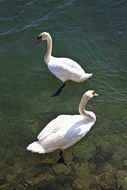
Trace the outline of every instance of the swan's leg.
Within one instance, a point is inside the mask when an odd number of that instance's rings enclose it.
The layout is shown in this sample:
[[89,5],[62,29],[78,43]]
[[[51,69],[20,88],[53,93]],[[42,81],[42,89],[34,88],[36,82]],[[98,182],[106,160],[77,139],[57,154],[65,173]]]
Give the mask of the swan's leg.
[[60,95],[60,94],[62,90],[66,84],[67,83],[63,83],[58,89],[52,96],[52,97]]
[[66,165],[67,166],[68,166],[64,159],[63,155],[63,151],[60,151],[59,153],[60,157],[57,162],[57,163]]

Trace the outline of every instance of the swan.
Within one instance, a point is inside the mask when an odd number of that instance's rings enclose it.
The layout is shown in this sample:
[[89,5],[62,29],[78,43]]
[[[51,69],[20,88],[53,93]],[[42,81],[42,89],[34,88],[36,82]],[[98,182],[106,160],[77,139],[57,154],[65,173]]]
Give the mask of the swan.
[[55,150],[60,150],[60,158],[57,163],[61,163],[61,162],[65,164],[62,154],[63,151],[73,145],[86,135],[87,133],[91,128],[95,122],[96,120],[96,116],[93,112],[89,111],[86,111],[86,105],[89,100],[95,96],[99,96],[98,95],[94,90],[90,90],[83,94],[79,106],[79,115],[60,115],[47,124],[45,128],[41,131],[37,137],[38,141],[32,143],[27,146],[27,150],[28,150],[35,153],[43,154],[51,152]]
[[47,51],[44,57],[44,60],[47,65],[47,66],[51,73],[55,75],[58,79],[62,81],[62,85],[51,97],[60,95],[61,92],[65,85],[66,81],[71,80],[77,82],[82,82],[88,79],[92,76],[92,73],[86,73],[78,63],[73,60],[69,58],[60,57],[62,58],[60,58],[52,56],[52,39],[51,35],[47,32],[42,32],[37,38],[36,44],[38,44],[43,41],[46,40],[47,42]]

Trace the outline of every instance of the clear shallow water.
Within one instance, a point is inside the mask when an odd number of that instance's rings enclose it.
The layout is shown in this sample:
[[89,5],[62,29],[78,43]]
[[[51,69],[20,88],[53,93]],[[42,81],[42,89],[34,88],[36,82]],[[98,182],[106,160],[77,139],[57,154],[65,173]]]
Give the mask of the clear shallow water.
[[[127,189],[127,152],[127,142],[127,102],[126,98],[127,94],[127,63],[127,42],[126,38],[127,30],[127,2],[124,0],[114,0],[78,1],[74,0],[64,1],[53,0],[41,1],[14,1],[0,0],[0,23],[1,27],[0,32],[0,52],[1,56],[0,67],[0,187],[3,189],[59,189],[107,189]],[[97,121],[90,133],[86,137],[73,147],[65,151],[65,157],[70,167],[61,166],[56,164],[58,157],[58,152],[45,155],[35,155],[25,150],[26,146],[31,142],[35,140],[37,135],[44,126],[52,119],[61,113],[70,114],[74,114],[78,112],[78,105],[83,92],[92,88],[97,90],[100,96],[89,103],[88,108],[96,113]],[[49,31],[53,38],[53,54],[57,56],[63,56],[73,58],[88,72],[93,72],[94,74],[90,81],[80,84],[69,82],[61,96],[57,98],[51,98],[50,96],[60,83],[47,69],[44,63],[43,58],[45,52],[46,44],[36,46],[35,41],[38,34],[43,31]]]

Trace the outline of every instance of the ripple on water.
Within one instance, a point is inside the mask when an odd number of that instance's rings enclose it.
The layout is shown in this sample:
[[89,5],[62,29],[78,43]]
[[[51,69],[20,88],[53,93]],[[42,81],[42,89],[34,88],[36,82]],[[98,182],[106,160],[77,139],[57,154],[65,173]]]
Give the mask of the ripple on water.
[[[126,0],[98,0],[94,1],[84,0],[79,1],[75,0],[26,0],[18,1],[1,0],[0,17],[0,22],[1,26],[0,37],[1,42],[0,49],[1,56],[0,73],[1,78],[0,83],[0,174],[1,186],[4,178],[8,189],[20,189],[29,188],[40,189],[64,189],[63,185],[64,181],[67,189],[101,189],[105,189],[108,187],[114,190],[124,188],[127,176],[126,168],[127,132],[126,128],[127,122],[127,111],[126,107],[127,103],[126,99],[127,95],[127,45],[126,41],[127,25],[127,21]],[[35,140],[37,135],[48,122],[61,113],[70,114],[78,113],[78,106],[80,98],[84,91],[91,88],[96,90],[100,95],[91,101],[88,106],[88,110],[92,110],[96,113],[97,121],[95,125],[86,138],[71,148],[65,151],[65,157],[70,166],[68,169],[57,165],[58,152],[51,153],[46,155],[37,155],[26,151],[27,145]],[[45,43],[41,46],[35,46],[34,42],[37,35],[43,31],[47,31],[51,33],[53,38],[53,55],[69,57],[77,61],[84,68],[86,72],[94,72],[89,81],[80,84],[69,82],[60,97],[53,99],[50,96],[60,83],[48,70],[43,60],[46,47]],[[88,159],[93,162],[88,164]]]

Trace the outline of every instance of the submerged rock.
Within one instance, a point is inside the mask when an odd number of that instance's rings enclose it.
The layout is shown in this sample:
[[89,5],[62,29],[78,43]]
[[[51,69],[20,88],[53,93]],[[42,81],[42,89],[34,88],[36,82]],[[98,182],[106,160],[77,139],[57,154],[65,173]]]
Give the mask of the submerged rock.
[[49,182],[53,180],[54,180],[54,176],[53,176],[49,174],[44,174],[46,175],[43,174],[41,175],[36,176],[38,177],[33,177],[33,181],[30,182],[29,180],[29,182],[31,185],[34,181],[34,185],[41,184],[41,183],[44,184]]
[[104,166],[104,164],[110,160],[113,154],[113,150],[114,151],[110,143],[105,143],[103,144],[104,143],[100,144],[102,145],[96,146],[96,148],[95,152],[91,158],[89,158],[88,163],[92,163],[96,165],[96,168],[100,168],[100,167]]
[[83,163],[80,164],[78,163],[74,165],[74,168],[76,177],[85,177],[86,178],[87,176],[87,179],[90,175],[90,171],[88,165],[89,164]]
[[98,179],[98,187],[99,185],[100,189],[109,190],[119,190],[118,183],[117,182],[117,178],[113,173],[109,172],[105,172],[105,173],[100,175]]
[[122,190],[127,190],[127,172],[124,170],[119,170],[117,173],[118,185],[124,189]]
[[73,184],[73,188],[75,189],[84,190],[95,190],[97,185],[94,175],[92,175],[89,167],[87,163],[82,163],[80,164],[78,163],[74,165],[75,177]]
[[124,160],[124,164],[122,165],[124,165],[124,169],[127,170],[127,160]]
[[7,179],[5,175],[0,175],[0,186],[7,184]]
[[61,164],[58,164],[53,166],[53,170],[55,174],[56,175],[68,175],[70,173],[71,169],[71,168],[65,165]]
[[85,183],[85,180],[80,178],[78,178],[74,181],[73,185],[74,189],[81,190],[90,190],[89,185],[90,184]]

